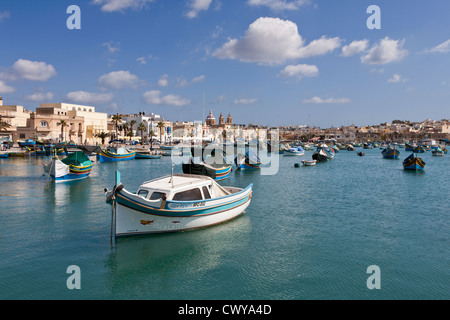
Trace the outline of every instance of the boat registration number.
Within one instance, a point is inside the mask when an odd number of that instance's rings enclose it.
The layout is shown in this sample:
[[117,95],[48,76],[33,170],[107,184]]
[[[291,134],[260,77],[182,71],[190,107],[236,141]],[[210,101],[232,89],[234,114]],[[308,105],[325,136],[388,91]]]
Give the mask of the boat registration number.
[[197,202],[199,203],[187,204],[181,204],[177,203],[173,204],[170,204],[169,207],[174,209],[179,208],[195,208],[202,207],[206,206],[206,202]]

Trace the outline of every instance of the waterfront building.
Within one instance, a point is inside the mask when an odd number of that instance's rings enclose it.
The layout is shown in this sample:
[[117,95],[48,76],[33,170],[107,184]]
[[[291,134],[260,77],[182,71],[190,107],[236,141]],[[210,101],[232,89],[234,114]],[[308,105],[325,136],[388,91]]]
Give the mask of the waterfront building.
[[0,97],[0,113],[1,121],[6,123],[10,126],[3,129],[0,133],[0,139],[13,140],[15,141],[20,139],[20,135],[18,133],[17,128],[26,126],[28,119],[30,119],[32,112],[28,110],[24,109],[24,107],[19,105],[3,105],[3,99],[4,98]]

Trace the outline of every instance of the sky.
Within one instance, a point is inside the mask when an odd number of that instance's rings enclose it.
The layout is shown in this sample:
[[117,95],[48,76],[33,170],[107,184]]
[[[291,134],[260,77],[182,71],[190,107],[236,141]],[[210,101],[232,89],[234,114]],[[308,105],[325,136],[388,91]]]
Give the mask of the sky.
[[[202,121],[211,109],[215,116],[231,114],[236,124],[258,124],[267,126],[306,125],[325,128],[346,125],[374,125],[395,120],[422,121],[429,118],[437,120],[450,118],[450,0],[371,0],[180,0],[105,0],[65,1],[1,0],[0,5],[0,92],[5,104],[20,105],[32,111],[42,103],[71,103],[94,106],[98,112],[130,114],[140,112],[155,113],[171,121]],[[67,9],[72,5],[78,6],[80,13]]]

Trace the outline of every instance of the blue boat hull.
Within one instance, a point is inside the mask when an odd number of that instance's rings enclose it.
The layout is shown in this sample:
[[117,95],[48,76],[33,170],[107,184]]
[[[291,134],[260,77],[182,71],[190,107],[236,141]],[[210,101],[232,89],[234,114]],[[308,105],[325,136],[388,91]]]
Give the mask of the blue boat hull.
[[119,155],[114,155],[110,153],[105,153],[101,152],[103,153],[98,154],[98,158],[99,162],[111,162],[124,161],[131,160],[135,159],[136,154],[135,152],[127,154]]
[[82,180],[88,178],[90,174],[90,172],[86,172],[88,173],[78,174],[73,174],[75,173],[68,174],[64,176],[55,178],[53,175],[51,175],[52,179],[56,182],[68,182]]

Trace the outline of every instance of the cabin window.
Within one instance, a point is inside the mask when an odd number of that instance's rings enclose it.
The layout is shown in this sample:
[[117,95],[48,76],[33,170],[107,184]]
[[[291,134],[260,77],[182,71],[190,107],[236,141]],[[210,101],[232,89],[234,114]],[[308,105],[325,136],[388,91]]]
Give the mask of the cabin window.
[[211,198],[208,188],[205,186],[204,185],[202,189],[203,189],[204,198],[207,199],[211,199]]
[[194,189],[189,190],[182,192],[176,193],[173,198],[174,201],[188,201],[203,200],[202,195],[200,189],[196,188]]
[[144,198],[146,198],[149,192],[146,190],[140,190],[138,193],[138,195]]
[[162,196],[165,196],[165,193],[157,192],[153,192],[150,198],[150,200],[158,200],[164,197]]

